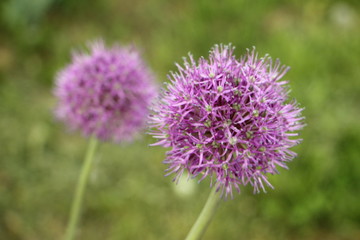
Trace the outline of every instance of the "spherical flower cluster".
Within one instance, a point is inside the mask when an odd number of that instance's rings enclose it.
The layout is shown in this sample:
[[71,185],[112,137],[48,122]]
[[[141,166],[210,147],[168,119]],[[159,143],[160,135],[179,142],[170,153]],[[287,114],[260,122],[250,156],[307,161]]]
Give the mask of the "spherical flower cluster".
[[231,45],[223,46],[216,45],[210,52],[209,60],[200,57],[198,65],[190,54],[188,60],[184,58],[184,66],[177,65],[178,72],[169,74],[170,83],[160,96],[158,106],[154,106],[153,114],[151,116],[152,130],[151,134],[160,140],[155,145],[160,145],[171,148],[164,163],[169,164],[168,174],[176,173],[174,180],[178,179],[186,169],[191,176],[201,176],[200,181],[209,176],[226,197],[232,195],[233,187],[240,193],[240,185],[245,185],[249,183],[254,187],[254,192],[265,191],[264,185],[272,186],[267,179],[267,174],[274,174],[278,173],[276,166],[287,168],[286,163],[294,158],[296,154],[288,149],[298,144],[300,140],[292,138],[298,135],[295,131],[303,127],[301,114],[302,110],[295,101],[288,101],[288,90],[286,81],[280,80],[289,69],[280,65],[278,59],[274,64],[268,55],[259,59],[255,50],[248,51],[246,56],[237,60],[233,54],[234,49]]
[[84,53],[75,53],[72,58],[72,62],[57,75],[56,86],[54,92],[58,100],[58,104],[55,112],[57,117],[64,122],[72,129],[79,129],[87,136],[94,136],[101,140],[106,140],[118,142],[133,140],[133,138],[143,126],[148,112],[148,106],[156,94],[156,88],[154,84],[154,77],[151,71],[145,64],[141,58],[138,51],[133,47],[126,47],[114,46],[108,49],[105,47],[103,42],[99,41],[89,45],[90,50],[90,54]]

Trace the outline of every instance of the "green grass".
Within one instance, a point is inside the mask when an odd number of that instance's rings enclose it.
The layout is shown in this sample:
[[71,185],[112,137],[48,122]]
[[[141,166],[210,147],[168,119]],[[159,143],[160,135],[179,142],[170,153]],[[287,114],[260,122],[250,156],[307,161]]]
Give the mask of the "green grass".
[[[292,87],[291,95],[304,106],[307,126],[301,133],[304,142],[295,149],[300,155],[289,165],[290,171],[282,170],[280,175],[271,177],[275,190],[269,190],[267,194],[252,195],[250,187],[244,187],[241,194],[223,203],[205,235],[205,239],[360,239],[360,233],[360,123],[360,32],[358,28],[360,21],[360,4],[356,1],[243,1],[230,0],[217,3],[208,1],[176,1],[154,0],[117,1],[113,0],[96,1],[44,0],[30,6],[24,5],[25,0],[1,1],[0,39],[0,238],[9,240],[60,239],[64,234],[75,183],[82,163],[86,142],[79,133],[69,133],[61,123],[56,122],[51,112],[56,102],[52,94],[54,74],[69,61],[71,49],[83,47],[86,41],[102,37],[108,42],[135,43],[141,48],[146,59],[156,73],[159,82],[166,81],[166,75],[190,50],[196,57],[207,56],[209,48],[216,43],[234,43],[237,55],[243,54],[246,48],[255,46],[261,54],[268,53],[292,68],[286,76]],[[86,194],[78,239],[184,239],[206,200],[209,190],[207,181],[195,185],[195,191],[188,195],[179,195],[169,177],[163,178],[165,149],[147,146],[155,140],[146,136],[131,145],[103,144],[99,152]]]

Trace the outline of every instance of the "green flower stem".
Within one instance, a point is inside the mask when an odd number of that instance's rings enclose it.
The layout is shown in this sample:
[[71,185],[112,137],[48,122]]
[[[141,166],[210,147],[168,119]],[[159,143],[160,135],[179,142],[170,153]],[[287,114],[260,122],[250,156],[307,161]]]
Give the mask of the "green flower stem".
[[85,158],[80,175],[78,181],[76,189],[74,198],[73,200],[68,224],[64,240],[70,240],[74,239],[75,234],[77,226],[79,219],[82,201],[85,190],[86,185],[93,162],[94,157],[96,148],[97,148],[98,142],[95,137],[92,137],[89,142]]
[[219,195],[219,194],[216,193],[217,186],[213,186],[213,188],[203,209],[195,223],[188,234],[186,238],[186,240],[200,240],[204,234],[214,215],[219,205],[221,199]]

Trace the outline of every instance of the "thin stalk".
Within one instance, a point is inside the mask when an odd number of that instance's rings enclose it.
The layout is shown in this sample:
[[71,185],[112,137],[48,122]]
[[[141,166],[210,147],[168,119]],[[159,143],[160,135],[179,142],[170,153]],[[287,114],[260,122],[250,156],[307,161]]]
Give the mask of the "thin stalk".
[[96,138],[92,137],[89,142],[83,165],[81,171],[76,188],[75,195],[73,200],[68,224],[64,240],[70,240],[74,239],[80,215],[80,212],[84,194],[86,186],[93,163],[96,147],[97,149],[98,142]]
[[221,199],[219,195],[219,194],[216,193],[216,186],[213,186],[213,188],[208,198],[206,203],[199,216],[195,223],[192,227],[185,240],[200,240],[204,234],[214,215],[219,205]]

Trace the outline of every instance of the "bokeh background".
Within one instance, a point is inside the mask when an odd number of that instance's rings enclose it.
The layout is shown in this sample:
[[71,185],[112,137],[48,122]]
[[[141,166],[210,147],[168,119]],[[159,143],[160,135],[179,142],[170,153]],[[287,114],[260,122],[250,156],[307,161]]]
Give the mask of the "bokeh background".
[[[0,240],[16,240],[61,239],[65,229],[71,201],[87,142],[79,133],[69,133],[63,125],[55,121],[52,112],[56,102],[52,94],[54,74],[70,60],[70,50],[83,48],[88,40],[104,38],[107,43],[137,44],[142,50],[144,57],[156,73],[159,83],[167,81],[166,75],[190,50],[196,57],[207,56],[210,47],[217,43],[231,43],[236,47],[236,55],[244,54],[246,48],[256,46],[261,55],[268,53],[293,69],[286,75],[292,87],[291,96],[297,99],[305,109],[307,127],[301,133],[304,142],[295,149],[300,155],[289,165],[290,171],[282,170],[280,175],[270,178],[276,189],[253,196],[250,187],[244,187],[242,193],[222,204],[204,239],[265,239],[269,240],[294,239],[360,239],[360,2],[356,0],[306,0],[302,1],[290,0],[258,1],[225,0],[221,1],[195,0],[170,1],[162,0],[0,0]],[[209,182],[184,181],[178,186],[171,182],[171,177],[163,177],[166,166],[162,164],[166,149],[147,146],[155,140],[145,136],[132,145],[103,144],[98,153],[86,194],[78,239],[155,239],[183,239],[198,215],[209,193]]]

